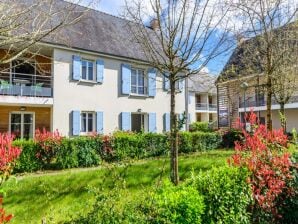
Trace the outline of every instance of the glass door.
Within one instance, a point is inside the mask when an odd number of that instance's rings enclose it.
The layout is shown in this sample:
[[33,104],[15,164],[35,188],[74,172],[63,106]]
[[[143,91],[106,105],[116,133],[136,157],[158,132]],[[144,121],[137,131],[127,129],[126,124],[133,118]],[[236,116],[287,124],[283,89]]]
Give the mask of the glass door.
[[14,112],[10,114],[10,132],[18,138],[24,138],[26,139],[33,138],[34,122],[34,115],[33,113],[23,112]]

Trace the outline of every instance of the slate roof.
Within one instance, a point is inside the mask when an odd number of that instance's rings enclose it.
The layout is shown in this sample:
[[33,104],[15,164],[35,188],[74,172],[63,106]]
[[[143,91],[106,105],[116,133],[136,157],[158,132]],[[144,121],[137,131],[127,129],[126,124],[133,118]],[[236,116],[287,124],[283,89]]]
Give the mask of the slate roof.
[[[134,38],[133,34],[129,31],[128,20],[123,19],[106,13],[91,9],[90,8],[79,22],[64,29],[60,30],[58,34],[51,38],[47,37],[44,41],[50,43],[64,45],[68,47],[76,48],[105,54],[139,60],[143,61],[147,61],[147,59],[143,52],[142,47]],[[57,0],[62,7],[66,4],[72,4],[61,0]],[[87,8],[82,6],[78,6],[79,9],[83,10]],[[151,29],[145,27],[149,33],[154,31]],[[62,36],[64,38],[58,38]]]
[[211,93],[216,94],[217,91],[216,90],[215,82],[217,78],[217,76],[205,73],[201,73],[201,74],[196,75],[189,78],[189,82],[188,87],[189,91],[204,93]]
[[[256,74],[261,74],[264,70],[260,62],[260,60],[257,54],[258,50],[258,44],[262,44],[257,39],[259,36],[246,40],[239,44],[238,45],[229,59],[227,63],[218,77],[217,82],[223,81],[235,78],[239,76],[249,75]],[[273,31],[277,33],[286,31],[286,29],[295,29],[295,34],[297,39],[298,32],[296,32],[296,29],[298,29],[298,22],[293,22],[286,27],[282,27]],[[298,40],[294,38],[290,43],[297,49],[298,44],[297,43]],[[249,49],[249,53],[248,50],[246,50]]]

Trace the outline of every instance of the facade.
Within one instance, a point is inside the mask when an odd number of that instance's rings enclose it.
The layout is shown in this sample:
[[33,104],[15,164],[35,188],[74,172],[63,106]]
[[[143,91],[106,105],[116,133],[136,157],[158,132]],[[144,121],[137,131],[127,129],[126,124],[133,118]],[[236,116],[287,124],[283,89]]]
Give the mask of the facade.
[[195,77],[190,77],[188,82],[189,98],[189,109],[188,109],[190,113],[193,118],[192,122],[196,121],[201,122],[208,122],[216,126],[217,122],[217,97],[215,84],[216,76],[204,73],[198,75]]
[[[253,49],[260,43],[258,38],[254,38],[244,41],[239,41],[238,45],[216,82],[218,99],[218,124],[219,128],[232,128],[238,125],[239,117],[242,123],[245,123],[245,115],[252,109],[257,116],[260,123],[266,124],[267,83],[262,62],[259,62],[265,59],[257,55],[257,49]],[[280,113],[280,106],[274,95],[278,98],[286,98],[290,96],[288,101],[285,105],[286,131],[291,132],[293,128],[298,129],[298,90],[292,87],[298,86],[297,81],[297,60],[298,56],[297,27],[297,23],[293,23],[288,26],[272,31],[274,35],[282,36],[290,32],[289,39],[283,38],[279,43],[277,51],[280,49],[290,49],[287,51],[291,52],[291,62],[288,58],[286,62],[291,69],[287,69],[293,77],[291,84],[287,86],[286,79],[282,79],[280,91],[274,92],[272,98],[272,105],[271,109],[272,121],[272,126],[275,130],[281,128]],[[256,52],[255,56],[250,52]],[[286,89],[291,87],[290,92]],[[288,95],[288,91],[293,94]],[[286,83],[284,86],[282,83]]]
[[[84,135],[95,132],[108,134],[117,130],[155,132],[169,131],[170,95],[167,88],[166,80],[153,68],[149,67],[139,45],[133,42],[132,37],[125,26],[128,21],[90,9],[88,16],[88,26],[83,21],[74,25],[73,30],[78,30],[82,32],[73,32],[67,45],[48,40],[41,44],[40,55],[31,59],[25,58],[16,60],[9,64],[2,66],[0,74],[0,132],[13,132],[17,137],[28,138],[34,136],[35,130],[44,128],[50,131],[57,130],[63,135],[70,136]],[[177,90],[176,101],[176,112],[182,114],[185,110],[185,93],[184,82],[180,82]],[[87,26],[95,29],[86,30]]]

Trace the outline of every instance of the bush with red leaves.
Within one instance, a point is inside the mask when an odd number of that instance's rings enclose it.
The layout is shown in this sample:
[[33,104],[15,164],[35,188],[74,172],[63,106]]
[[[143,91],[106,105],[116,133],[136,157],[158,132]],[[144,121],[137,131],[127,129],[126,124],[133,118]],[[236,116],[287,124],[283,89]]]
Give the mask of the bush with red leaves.
[[60,146],[63,137],[61,135],[57,130],[53,132],[50,132],[45,129],[41,130],[43,131],[37,130],[36,129],[34,141],[37,145],[39,149],[36,155],[36,157],[42,161],[43,163],[50,164],[55,157]]
[[0,207],[1,205],[0,210],[0,224],[8,223],[13,217],[13,215],[12,214],[6,215],[5,209],[2,207],[3,202],[3,198],[1,196],[0,199]]
[[12,143],[14,138],[12,135],[5,133],[0,133],[0,179],[1,177],[0,184],[1,184],[8,179],[11,174],[12,171],[16,161],[19,157],[21,153],[21,149],[18,147],[13,146]]
[[250,133],[243,129],[242,130],[244,137],[244,141],[240,142],[235,142],[235,149],[236,153],[234,154],[229,162],[236,166],[247,167],[251,173],[251,175],[248,181],[252,188],[254,203],[252,210],[253,213],[261,213],[273,220],[277,220],[281,217],[278,213],[278,200],[281,195],[285,193],[287,194],[291,194],[291,188],[287,186],[287,182],[292,179],[291,170],[290,172],[291,164],[290,155],[287,151],[287,138],[282,129],[269,131],[264,125],[257,123],[257,117],[252,111],[247,118],[251,125]]

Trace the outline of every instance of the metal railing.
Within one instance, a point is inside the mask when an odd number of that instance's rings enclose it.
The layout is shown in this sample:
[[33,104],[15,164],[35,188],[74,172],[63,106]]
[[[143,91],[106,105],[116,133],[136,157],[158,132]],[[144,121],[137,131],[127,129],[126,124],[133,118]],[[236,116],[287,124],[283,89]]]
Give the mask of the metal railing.
[[19,96],[43,97],[52,97],[52,78],[51,76],[16,73],[5,72],[1,72],[0,75],[0,95]]
[[[266,101],[267,100],[263,99],[258,101],[252,100],[246,100],[245,105],[243,101],[241,102],[239,102],[239,108],[244,108],[244,106],[248,108],[251,107],[252,107],[266,106]],[[298,96],[292,96],[287,104],[296,103],[298,102]],[[276,105],[280,104],[274,99],[276,98],[272,98],[272,105]],[[254,99],[256,98],[253,97],[249,97]]]
[[200,110],[213,111],[217,111],[217,104],[200,103],[199,103],[196,103],[196,110]]

